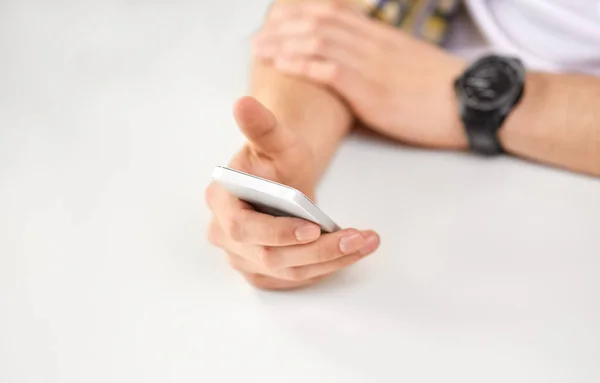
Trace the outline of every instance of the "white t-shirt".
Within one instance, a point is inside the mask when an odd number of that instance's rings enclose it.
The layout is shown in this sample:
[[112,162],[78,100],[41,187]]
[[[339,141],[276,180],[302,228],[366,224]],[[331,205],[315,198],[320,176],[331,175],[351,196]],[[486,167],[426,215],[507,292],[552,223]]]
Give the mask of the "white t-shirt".
[[600,75],[600,0],[465,0],[467,8],[477,26],[491,45],[492,50],[499,53],[514,55],[522,58],[529,68],[557,72],[576,72]]

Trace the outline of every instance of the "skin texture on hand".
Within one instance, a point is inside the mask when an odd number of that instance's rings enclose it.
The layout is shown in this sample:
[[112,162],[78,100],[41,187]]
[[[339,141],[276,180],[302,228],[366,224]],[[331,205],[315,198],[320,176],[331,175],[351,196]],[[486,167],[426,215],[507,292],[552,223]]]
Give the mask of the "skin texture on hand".
[[[379,245],[379,237],[375,232],[368,230],[346,229],[330,234],[322,234],[318,225],[296,218],[276,217],[260,213],[244,202],[239,200],[217,184],[213,182],[206,190],[206,201],[214,216],[209,228],[208,238],[211,243],[225,250],[230,264],[255,286],[266,289],[290,289],[309,285],[332,273],[347,267],[375,251]],[[252,97],[244,97],[237,102],[234,113],[238,125],[249,141],[232,160],[230,167],[297,188],[308,196],[314,199],[315,173],[312,149],[300,135],[278,123],[274,115]]]
[[437,47],[415,39],[403,32],[369,18],[344,5],[306,2],[300,4],[282,5],[276,6],[262,29],[255,37],[253,47],[254,56],[283,73],[301,77],[328,86],[344,98],[358,118],[371,128],[390,137],[418,145],[442,148],[466,148],[467,141],[460,123],[459,110],[452,86],[454,80],[465,68],[467,64],[463,60],[448,54]]
[[[453,81],[466,69],[466,63],[434,46],[418,40],[397,29],[373,20],[343,5],[306,2],[301,4],[281,5],[274,8],[270,18],[254,40],[254,55],[263,62],[284,73],[325,85],[343,97],[355,115],[371,128],[392,138],[418,145],[441,148],[467,149],[468,143],[459,114],[459,106],[452,88]],[[600,109],[598,103],[600,92],[600,78],[588,75],[536,73],[528,71],[523,98],[510,114],[499,131],[499,137],[505,150],[517,156],[583,173],[600,176]]]

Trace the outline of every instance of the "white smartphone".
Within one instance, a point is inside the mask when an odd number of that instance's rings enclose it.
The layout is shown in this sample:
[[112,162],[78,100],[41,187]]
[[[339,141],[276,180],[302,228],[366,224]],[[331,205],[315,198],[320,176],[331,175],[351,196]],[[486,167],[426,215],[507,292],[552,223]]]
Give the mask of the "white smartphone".
[[307,197],[301,192],[291,187],[243,172],[218,165],[214,170],[212,176],[213,180],[237,197],[253,206],[259,212],[276,216],[298,217],[310,221],[319,225],[324,232],[333,232],[340,229],[334,222]]

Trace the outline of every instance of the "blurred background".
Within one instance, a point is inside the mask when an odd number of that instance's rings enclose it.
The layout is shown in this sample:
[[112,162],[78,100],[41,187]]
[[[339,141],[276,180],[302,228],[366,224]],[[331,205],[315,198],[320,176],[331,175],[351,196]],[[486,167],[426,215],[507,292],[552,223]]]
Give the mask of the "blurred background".
[[[282,294],[256,291],[229,269],[222,255],[204,240],[209,214],[202,197],[213,167],[225,163],[243,141],[230,113],[234,100],[247,93],[248,40],[260,24],[269,0],[202,1],[90,0],[77,1],[7,0],[0,1],[0,383],[40,382],[338,382],[600,382],[600,224],[600,187],[597,180],[507,158],[484,162],[463,154],[424,151],[373,138],[350,137],[340,150],[320,188],[319,203],[343,225],[374,227],[382,234],[381,252],[314,289]],[[483,39],[462,12],[445,45],[469,58],[488,49]],[[345,208],[351,203],[362,207],[356,211]],[[366,180],[356,187],[355,178]]]

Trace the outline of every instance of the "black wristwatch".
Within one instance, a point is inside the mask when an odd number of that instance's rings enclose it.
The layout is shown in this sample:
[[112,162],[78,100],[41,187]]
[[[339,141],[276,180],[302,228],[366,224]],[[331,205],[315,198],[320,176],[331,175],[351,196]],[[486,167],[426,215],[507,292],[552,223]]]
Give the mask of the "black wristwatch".
[[521,99],[524,90],[525,76],[525,67],[519,59],[510,57],[503,57],[495,55],[491,55],[480,58],[476,61],[455,81],[454,88],[459,101],[461,118],[466,132],[471,150],[477,153],[485,155],[495,155],[504,152],[498,137],[498,132],[507,116],[511,112]]

